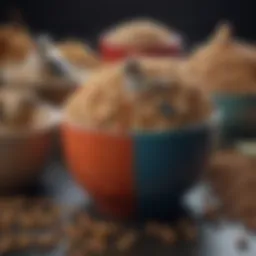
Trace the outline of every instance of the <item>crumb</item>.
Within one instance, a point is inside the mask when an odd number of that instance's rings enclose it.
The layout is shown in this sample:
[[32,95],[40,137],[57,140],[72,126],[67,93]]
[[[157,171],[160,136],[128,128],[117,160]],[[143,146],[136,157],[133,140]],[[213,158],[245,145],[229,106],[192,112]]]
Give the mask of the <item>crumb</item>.
[[74,220],[76,224],[76,225],[86,228],[90,228],[93,223],[92,219],[91,218],[88,214],[84,213],[79,213],[75,216],[75,220]]
[[35,201],[36,208],[37,207],[41,209],[42,209],[42,211],[46,212],[50,212],[54,209],[55,209],[59,208],[54,204],[52,200],[48,198],[37,198]]
[[65,233],[70,240],[72,241],[76,241],[80,239],[83,235],[83,231],[82,229],[77,227],[77,226],[70,224],[66,226],[65,227]]
[[25,212],[21,212],[17,220],[18,222],[19,227],[26,229],[29,229],[34,228],[36,223],[36,219],[32,216],[31,212],[27,211],[23,211]]
[[159,233],[160,228],[161,230],[160,224],[159,224],[155,222],[150,222],[146,224],[145,229],[146,234],[150,236],[154,236]]
[[20,234],[15,237],[15,243],[18,249],[26,249],[32,246],[33,246],[34,242],[34,240],[32,236],[33,235],[25,234]]
[[0,237],[0,253],[3,254],[9,252],[13,250],[14,240],[13,242],[13,237],[11,235],[5,234],[5,235]]
[[107,248],[107,244],[105,240],[102,239],[92,238],[88,241],[88,248],[91,253],[94,253],[101,254],[105,252]]
[[177,238],[177,237],[176,233],[174,229],[167,225],[161,224],[155,222],[151,222],[146,225],[146,234],[152,237],[159,239],[163,242],[169,244],[173,244],[176,242]]
[[0,225],[1,229],[6,230],[12,228],[13,224],[14,225],[16,217],[16,212],[14,210],[10,209],[6,209],[2,210],[2,213],[0,213]]
[[84,256],[88,255],[86,251],[74,250],[75,251],[71,250],[73,251],[68,252],[67,256]]
[[178,224],[178,228],[180,232],[183,239],[187,241],[195,241],[197,239],[198,235],[198,230],[195,224],[194,224],[189,220],[181,220]]
[[16,196],[18,197],[0,197],[0,208],[3,209],[11,208],[12,209],[18,209],[22,208],[22,207],[24,203],[25,198],[23,197]]
[[109,232],[113,235],[117,234],[121,229],[121,226],[120,225],[116,223],[110,223],[112,222],[108,223],[109,227]]
[[94,224],[92,228],[92,235],[100,239],[108,239],[112,232],[111,226],[108,223],[104,222],[98,222]]
[[133,247],[137,240],[138,236],[134,231],[130,231],[121,236],[121,238],[117,240],[116,246],[119,251],[126,251],[130,249],[132,248],[130,247]]
[[159,236],[160,240],[165,243],[168,244],[172,244],[176,243],[177,239],[177,236],[175,231],[171,227],[165,226],[167,227],[163,227],[161,231],[160,229]]
[[155,222],[151,222],[146,225],[146,234],[152,237],[159,239],[163,242],[169,244],[173,244],[176,242],[177,238],[177,237],[176,233],[174,229],[167,225],[161,224]]
[[38,209],[33,214],[34,219],[35,217],[35,225],[38,227],[42,228],[46,228],[54,226],[58,223],[59,220],[55,216],[51,214],[51,212],[44,213],[44,212]]
[[36,237],[36,245],[40,247],[45,248],[45,249],[54,247],[58,244],[60,240],[60,236],[58,234],[52,233],[44,233],[46,234],[42,234]]

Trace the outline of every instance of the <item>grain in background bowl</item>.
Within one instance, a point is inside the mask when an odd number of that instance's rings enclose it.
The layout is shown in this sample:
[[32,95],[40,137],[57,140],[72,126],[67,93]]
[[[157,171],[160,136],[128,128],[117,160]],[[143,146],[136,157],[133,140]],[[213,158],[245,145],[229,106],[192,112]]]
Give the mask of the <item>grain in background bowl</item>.
[[180,35],[176,32],[171,30],[164,25],[156,21],[144,19],[139,19],[122,23],[111,29],[102,35],[100,38],[99,44],[101,55],[104,61],[110,62],[114,62],[128,57],[132,55],[160,57],[167,56],[180,56],[183,52],[183,41]]
[[183,64],[180,69],[180,76],[185,82],[199,86],[201,90],[203,90],[210,95],[216,107],[221,113],[221,128],[222,140],[224,144],[229,144],[241,139],[256,136],[256,78],[255,74],[256,66],[256,47],[252,44],[246,43],[232,37],[232,31],[230,25],[224,24],[217,31],[211,39],[196,50]]

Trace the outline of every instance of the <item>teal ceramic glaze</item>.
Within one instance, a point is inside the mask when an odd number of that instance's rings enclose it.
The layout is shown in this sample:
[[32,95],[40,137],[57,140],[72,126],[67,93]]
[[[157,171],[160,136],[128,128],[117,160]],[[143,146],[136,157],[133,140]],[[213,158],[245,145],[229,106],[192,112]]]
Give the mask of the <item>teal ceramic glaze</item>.
[[256,136],[256,95],[243,95],[221,94],[217,94],[213,96],[213,100],[215,104],[221,115],[221,124],[220,122],[221,134],[222,140],[232,142],[243,138],[254,137]]
[[135,185],[137,197],[138,211],[141,217],[145,218],[166,218],[175,212],[181,197],[184,193],[198,178],[209,158],[211,146],[213,129],[208,125],[203,125],[197,127],[181,130],[152,134],[137,134],[133,137],[134,149],[134,169]]

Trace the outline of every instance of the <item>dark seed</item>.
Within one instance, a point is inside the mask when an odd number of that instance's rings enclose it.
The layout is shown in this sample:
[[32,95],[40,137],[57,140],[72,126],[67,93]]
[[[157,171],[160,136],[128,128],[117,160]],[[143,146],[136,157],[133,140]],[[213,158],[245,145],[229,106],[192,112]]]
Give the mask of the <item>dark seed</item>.
[[162,102],[160,105],[160,109],[163,115],[168,118],[172,116],[176,113],[175,109],[169,104],[166,102]]

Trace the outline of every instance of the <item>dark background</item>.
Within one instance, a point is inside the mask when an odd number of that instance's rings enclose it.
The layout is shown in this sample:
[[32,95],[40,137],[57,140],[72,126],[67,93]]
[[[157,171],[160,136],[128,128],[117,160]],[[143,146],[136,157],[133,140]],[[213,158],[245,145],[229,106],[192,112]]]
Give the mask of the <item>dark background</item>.
[[39,1],[35,0],[0,0],[1,18],[3,20],[7,18],[8,9],[13,6],[19,7],[25,19],[33,31],[47,31],[58,37],[64,37],[69,36],[95,39],[99,33],[107,27],[117,22],[131,17],[144,16],[156,18],[181,31],[185,34],[190,43],[195,43],[204,39],[213,29],[216,24],[221,20],[228,20],[232,22],[236,29],[236,33],[241,37],[252,40],[256,39],[256,32],[255,23],[256,18],[253,6],[253,0],[248,1],[226,0],[128,0],[48,0],[43,0]]

